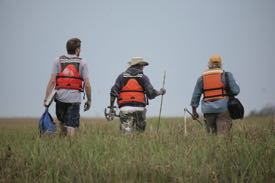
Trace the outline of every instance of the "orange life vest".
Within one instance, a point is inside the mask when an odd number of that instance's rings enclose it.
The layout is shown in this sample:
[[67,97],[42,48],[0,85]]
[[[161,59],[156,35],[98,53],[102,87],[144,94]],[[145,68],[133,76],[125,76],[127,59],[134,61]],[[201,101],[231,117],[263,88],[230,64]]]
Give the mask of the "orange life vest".
[[55,88],[58,89],[69,89],[83,91],[83,79],[81,76],[79,71],[80,63],[81,58],[76,57],[74,58],[69,58],[65,56],[61,56],[60,59],[59,64],[60,62],[60,70],[56,77],[56,84]]
[[117,102],[120,107],[126,104],[133,103],[140,103],[144,105],[144,106],[146,105],[146,101],[145,94],[143,87],[139,84],[138,79],[139,78],[131,77],[129,78],[127,78],[126,84],[123,86],[120,92]]
[[202,76],[203,82],[203,97],[204,101],[214,101],[219,99],[223,99],[227,94],[225,87],[225,85],[222,80],[223,69],[211,69],[206,71],[205,71]]

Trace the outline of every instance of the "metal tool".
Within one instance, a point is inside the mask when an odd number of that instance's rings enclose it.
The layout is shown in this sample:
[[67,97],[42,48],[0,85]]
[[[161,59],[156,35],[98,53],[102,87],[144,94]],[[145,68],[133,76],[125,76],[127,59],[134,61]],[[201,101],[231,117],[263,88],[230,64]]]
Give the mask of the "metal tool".
[[107,120],[107,121],[111,121],[116,117],[120,117],[119,114],[116,113],[117,106],[116,108],[116,106],[110,107],[112,106],[108,106],[107,109],[106,107],[104,111],[105,117]]
[[[186,108],[184,108],[184,111],[191,115],[192,118],[193,116],[193,114]],[[197,122],[202,126],[203,126],[203,123],[198,119],[196,119]]]

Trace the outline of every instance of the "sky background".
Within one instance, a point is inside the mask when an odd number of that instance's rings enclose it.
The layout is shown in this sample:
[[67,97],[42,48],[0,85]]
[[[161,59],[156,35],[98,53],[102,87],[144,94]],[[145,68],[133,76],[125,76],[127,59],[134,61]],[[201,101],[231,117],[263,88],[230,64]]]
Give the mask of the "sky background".
[[[68,38],[79,37],[82,41],[82,48],[81,57],[87,61],[89,69],[92,88],[92,107],[90,111],[84,113],[82,103],[81,115],[87,117],[103,116],[103,110],[109,103],[109,92],[118,74],[126,69],[128,60],[134,56],[142,56],[151,64],[143,70],[157,90],[162,84],[164,69],[167,73],[166,84],[167,93],[164,97],[162,112],[164,116],[182,116],[184,107],[189,107],[193,89],[197,79],[207,67],[208,58],[215,53],[221,54],[224,62],[224,69],[231,72],[242,89],[238,98],[242,101],[247,113],[254,109],[258,110],[267,105],[275,105],[275,71],[275,0],[191,0],[80,0],[76,1],[64,0],[23,0],[0,0],[0,42],[1,64],[0,71],[1,93],[0,98],[1,104],[0,117],[39,117],[44,110],[43,102],[46,86],[50,76],[54,59],[66,52],[65,45]],[[160,103],[160,97],[150,101],[147,113],[149,117],[158,115]],[[54,104],[49,110],[54,114]]]

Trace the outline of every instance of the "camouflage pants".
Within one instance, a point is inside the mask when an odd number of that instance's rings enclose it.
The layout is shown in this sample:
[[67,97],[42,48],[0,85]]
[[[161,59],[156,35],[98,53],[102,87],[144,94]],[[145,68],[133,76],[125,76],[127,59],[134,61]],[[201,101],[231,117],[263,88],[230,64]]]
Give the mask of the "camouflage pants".
[[121,121],[120,125],[120,129],[124,132],[131,132],[136,130],[137,131],[143,132],[145,130],[146,124],[146,109],[142,111],[127,112],[125,111],[120,111],[120,121]]
[[227,134],[229,133],[232,126],[232,120],[228,111],[224,111],[226,112],[218,113],[210,113],[204,114],[205,121],[206,127],[208,133],[219,134]]

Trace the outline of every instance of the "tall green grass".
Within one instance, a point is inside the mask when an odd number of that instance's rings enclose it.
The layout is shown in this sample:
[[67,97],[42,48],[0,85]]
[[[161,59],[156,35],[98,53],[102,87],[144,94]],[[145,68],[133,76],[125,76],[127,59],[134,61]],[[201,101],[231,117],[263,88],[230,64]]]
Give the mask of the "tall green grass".
[[275,119],[267,118],[248,118],[234,123],[232,133],[228,136],[220,136],[208,135],[196,122],[188,120],[187,126],[188,134],[184,136],[184,124],[182,118],[171,118],[163,119],[158,133],[156,131],[157,119],[148,119],[148,124],[145,133],[124,134],[120,133],[118,120],[110,123],[100,119],[82,119],[81,127],[77,134],[74,138],[65,137],[39,137],[37,131],[37,119],[4,119],[0,120],[0,182],[128,182],[275,182]]

